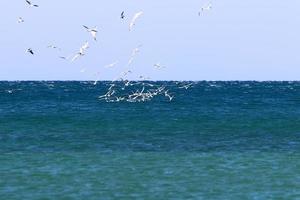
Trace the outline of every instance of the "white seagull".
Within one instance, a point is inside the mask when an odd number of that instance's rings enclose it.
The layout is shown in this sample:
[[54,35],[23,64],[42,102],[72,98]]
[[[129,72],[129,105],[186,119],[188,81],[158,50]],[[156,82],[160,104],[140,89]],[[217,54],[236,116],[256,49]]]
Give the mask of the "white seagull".
[[118,64],[118,61],[116,61],[112,63],[105,66],[103,67],[107,68],[111,68]]
[[142,17],[140,16],[144,13],[141,11],[137,13],[136,13],[132,19],[129,25],[129,31],[133,30],[132,29],[135,24],[136,20],[140,17]]
[[160,65],[160,63],[157,63],[153,65],[156,69],[161,69],[166,67]]
[[39,5],[33,4],[28,0],[26,0],[27,4],[31,7],[39,7]]
[[87,31],[88,32],[90,33],[95,41],[97,41],[97,37],[96,39],[97,35],[98,31],[97,32],[97,27],[91,28],[88,27],[84,25],[83,26]]
[[97,85],[97,84],[99,80],[100,72],[96,72],[98,73],[95,73],[96,79],[93,84],[93,85]]
[[85,50],[89,48],[89,46],[88,42],[85,42],[84,46],[83,44],[82,46],[77,54],[73,57],[71,61],[73,62],[81,56],[84,56],[85,54]]
[[59,47],[52,45],[48,45],[47,48],[49,48],[61,50]]
[[202,13],[206,11],[208,11],[212,9],[212,5],[210,2],[209,4],[202,6],[200,11],[198,13],[199,17],[201,14]]
[[140,45],[138,46],[132,50],[131,58],[130,58],[128,62],[128,66],[130,66],[133,61],[135,57],[140,51],[140,47],[142,47],[142,45]]
[[23,23],[24,21],[25,20],[21,17],[18,18],[18,23]]

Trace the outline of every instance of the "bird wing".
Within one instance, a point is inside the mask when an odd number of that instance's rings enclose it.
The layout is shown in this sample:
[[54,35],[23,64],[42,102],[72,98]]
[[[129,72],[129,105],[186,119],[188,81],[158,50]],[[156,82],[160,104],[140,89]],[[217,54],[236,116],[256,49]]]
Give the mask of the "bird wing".
[[31,4],[31,2],[27,0],[26,1],[30,6]]
[[84,50],[85,50],[89,48],[89,43],[87,42],[80,48]]
[[98,31],[95,30],[91,31],[91,34],[95,41],[96,39],[97,32]]
[[84,25],[82,26],[88,30],[90,28]]
[[80,54],[76,54],[72,59],[71,61],[74,62],[75,60],[79,58]]
[[136,21],[143,13],[142,11],[137,13],[136,13],[132,19],[129,26],[129,30],[131,31],[133,27],[134,26]]

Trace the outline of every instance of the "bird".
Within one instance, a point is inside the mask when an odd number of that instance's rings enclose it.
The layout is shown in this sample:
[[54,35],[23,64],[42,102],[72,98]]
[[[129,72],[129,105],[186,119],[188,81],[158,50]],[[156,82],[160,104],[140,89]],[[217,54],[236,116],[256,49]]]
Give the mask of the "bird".
[[107,68],[111,68],[118,64],[118,61],[116,61],[112,63],[105,66],[103,67]]
[[114,79],[113,81],[119,80],[123,80],[123,78],[124,78],[129,74],[133,72],[131,70],[127,70],[123,72],[122,72],[119,77]]
[[121,16],[120,18],[123,19],[125,18],[124,11],[122,11]]
[[145,77],[147,76],[140,75],[138,78],[144,81],[146,80],[150,80],[152,78],[148,77]]
[[49,48],[61,50],[59,47],[52,45],[48,45],[47,48]]
[[127,65],[129,65],[127,66],[131,65],[132,61],[133,63],[134,58],[140,51],[140,47],[142,47],[142,45],[140,45],[138,46],[132,50],[132,53]]
[[82,45],[78,53],[76,54],[75,55],[72,59],[71,62],[73,62],[81,56],[84,56],[85,54],[85,50],[89,48],[89,43],[88,42],[84,42],[86,43]]
[[169,90],[165,91],[164,95],[165,93],[165,97],[168,97],[170,102],[171,101],[172,101],[174,97],[175,96],[171,96],[168,92],[168,91]]
[[97,84],[99,80],[100,72],[98,72],[94,74],[96,77],[95,81],[94,81],[93,85],[97,85]]
[[157,63],[153,65],[156,69],[161,69],[166,67],[162,66],[158,63]]
[[33,4],[28,0],[26,0],[27,4],[31,7],[39,7],[39,5]]
[[191,84],[187,84],[177,88],[181,89],[186,89],[186,90],[193,86],[193,83],[189,83]]
[[200,16],[202,12],[208,11],[212,9],[212,5],[210,2],[209,4],[202,6],[199,12],[198,13],[199,17]]
[[26,53],[27,52],[31,54],[34,55],[34,53],[32,49],[31,48],[27,49]]
[[23,23],[24,21],[25,20],[21,17],[18,18],[18,23]]
[[143,15],[143,12],[141,11],[139,12],[137,12],[133,17],[129,25],[129,31],[131,31],[133,27],[134,26],[137,19],[142,15]]
[[97,37],[96,39],[97,35],[98,31],[97,32],[97,27],[91,28],[88,27],[84,25],[83,26],[87,31],[87,32],[91,33],[92,36],[95,41],[97,41]]

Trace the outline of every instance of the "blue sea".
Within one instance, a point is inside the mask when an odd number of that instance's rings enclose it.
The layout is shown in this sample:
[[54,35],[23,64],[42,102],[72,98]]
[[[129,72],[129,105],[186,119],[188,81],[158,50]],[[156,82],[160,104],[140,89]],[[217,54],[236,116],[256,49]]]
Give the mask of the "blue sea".
[[[178,87],[192,82],[147,82],[154,85],[163,85],[174,98],[170,101],[162,95],[145,102],[107,102],[97,98],[107,92],[110,82],[99,82],[96,86],[91,82],[43,82],[0,82],[0,200],[77,199],[99,200],[122,199],[218,199],[222,200],[261,199],[300,199],[300,82],[193,82],[191,87],[187,89]],[[131,93],[128,87],[121,91]],[[131,88],[134,92],[140,88]]]

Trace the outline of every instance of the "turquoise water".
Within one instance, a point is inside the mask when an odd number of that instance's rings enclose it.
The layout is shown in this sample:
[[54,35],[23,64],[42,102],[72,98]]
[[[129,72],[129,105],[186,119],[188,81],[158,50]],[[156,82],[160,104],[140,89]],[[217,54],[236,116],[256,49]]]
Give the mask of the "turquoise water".
[[0,82],[0,199],[300,199],[300,82],[195,82],[193,87],[187,90],[177,88],[182,83],[168,82],[157,82],[152,84],[165,85],[175,97],[171,102],[160,96],[151,101],[136,103],[122,102],[108,103],[96,98],[106,92],[109,82],[100,82],[96,87],[90,82]]

